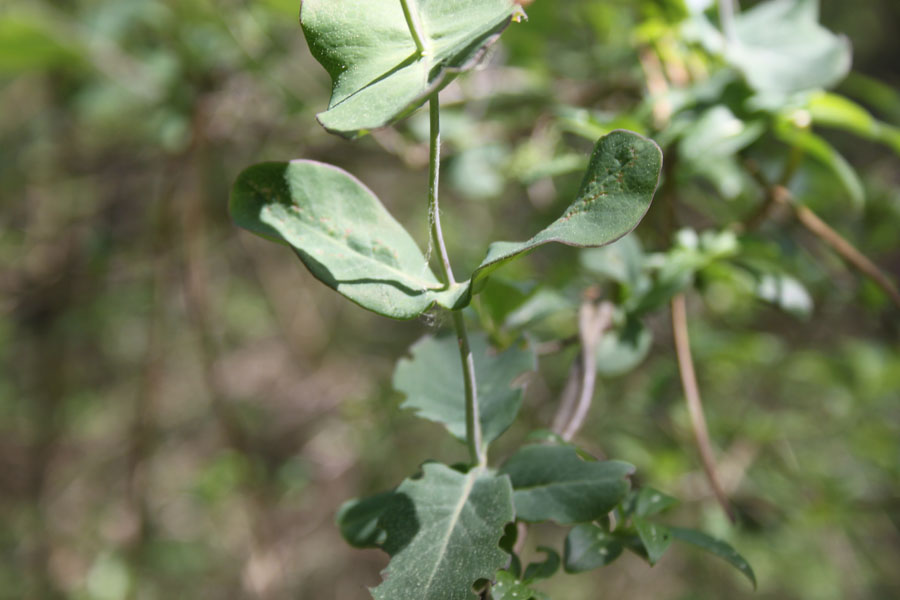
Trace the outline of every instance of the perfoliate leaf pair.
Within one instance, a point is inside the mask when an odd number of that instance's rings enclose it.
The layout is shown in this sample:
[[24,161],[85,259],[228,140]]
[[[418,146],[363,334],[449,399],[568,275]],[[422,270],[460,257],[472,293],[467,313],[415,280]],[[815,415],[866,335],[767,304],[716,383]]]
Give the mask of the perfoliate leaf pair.
[[264,163],[245,170],[234,184],[230,203],[231,215],[237,224],[264,237],[289,244],[316,278],[361,306],[383,315],[399,319],[414,318],[435,303],[449,309],[460,309],[469,303],[472,295],[492,271],[548,242],[595,247],[611,243],[633,229],[647,212],[658,182],[662,156],[657,144],[632,132],[616,131],[598,140],[578,196],[561,217],[529,240],[522,242],[494,242],[469,280],[450,287],[442,286],[430,269],[420,249],[403,227],[390,215],[375,195],[358,180],[340,168],[302,159],[286,163]]

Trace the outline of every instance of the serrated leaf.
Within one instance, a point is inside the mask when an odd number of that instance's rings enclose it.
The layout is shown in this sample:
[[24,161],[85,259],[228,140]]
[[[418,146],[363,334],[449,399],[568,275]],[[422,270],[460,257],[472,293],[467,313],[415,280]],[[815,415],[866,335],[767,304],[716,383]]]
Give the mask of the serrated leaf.
[[580,458],[574,448],[570,446],[530,445],[522,448],[501,466],[500,473],[509,475],[514,487],[514,497],[517,518],[531,522],[550,520],[563,524],[592,521],[605,515],[621,501],[629,489],[628,475],[634,471],[634,466],[618,461],[587,461]]
[[529,564],[525,570],[523,579],[529,583],[537,579],[546,579],[551,577],[558,571],[560,564],[560,556],[554,549],[544,546],[539,546],[537,550],[546,554],[546,559],[541,562]]
[[512,489],[508,478],[491,474],[478,467],[464,474],[438,463],[424,464],[422,478],[405,480],[396,490],[391,508],[385,512],[378,525],[387,533],[383,548],[392,556],[388,567],[383,571],[384,581],[371,591],[375,600],[474,600],[473,586],[477,580],[492,578],[508,559],[508,554],[498,547],[505,525],[513,519]]
[[342,536],[349,545],[358,548],[370,548],[379,547],[385,540],[386,533],[378,526],[378,521],[390,507],[393,500],[394,491],[380,493],[366,498],[355,498],[347,501],[340,507],[336,516],[336,521]]
[[409,0],[410,10],[421,31],[426,52],[419,53],[399,0],[304,0],[301,5],[301,23],[311,52],[332,77],[332,93],[328,109],[316,116],[328,131],[353,138],[368,130],[385,126],[405,116],[450,82],[458,74],[473,67],[510,21],[516,5],[510,0]]
[[481,281],[496,269],[544,244],[553,242],[580,247],[600,247],[614,242],[634,229],[647,212],[658,184],[663,155],[655,142],[632,132],[617,130],[599,139],[594,148],[587,170],[576,199],[556,221],[526,242],[496,242],[490,245],[486,256],[472,275],[471,285],[477,290]]
[[421,251],[408,233],[387,211],[375,195],[356,178],[337,167],[309,160],[296,160],[288,163],[278,162],[257,164],[241,173],[233,186],[229,211],[237,224],[259,235],[289,244],[315,277],[359,305],[380,314],[399,319],[408,319],[419,315],[447,293],[428,267]]
[[546,598],[545,595],[530,588],[528,584],[518,580],[515,575],[507,571],[499,571],[496,577],[496,581],[491,589],[491,596],[492,600],[541,600]]
[[648,561],[651,565],[655,565],[668,548],[672,540],[672,534],[668,527],[664,525],[651,522],[639,516],[634,516],[632,520],[639,537],[646,551]]
[[791,93],[834,85],[848,73],[851,65],[851,51],[849,41],[844,37],[833,34],[818,23],[819,11],[819,0],[772,0],[760,4],[736,16],[734,20],[735,39],[726,41],[725,57],[742,72],[750,85],[759,92]]
[[592,524],[581,524],[575,526],[566,537],[564,552],[564,570],[569,573],[576,573],[591,570],[612,563],[622,554],[624,548],[621,542],[613,535],[602,528]]
[[[465,391],[457,338],[449,336],[439,337],[426,336],[413,345],[410,358],[401,359],[397,365],[393,380],[394,388],[407,396],[401,407],[415,410],[420,417],[443,424],[450,433],[462,441],[466,440]],[[536,370],[536,357],[533,350],[513,346],[501,353],[492,353],[486,335],[480,333],[470,334],[470,344],[474,359],[483,439],[486,445],[500,436],[514,421],[522,403],[522,389],[512,384],[523,373]]]
[[677,527],[669,527],[674,539],[698,547],[727,561],[749,579],[756,589],[757,584],[754,572],[746,559],[725,542],[711,537],[697,530]]

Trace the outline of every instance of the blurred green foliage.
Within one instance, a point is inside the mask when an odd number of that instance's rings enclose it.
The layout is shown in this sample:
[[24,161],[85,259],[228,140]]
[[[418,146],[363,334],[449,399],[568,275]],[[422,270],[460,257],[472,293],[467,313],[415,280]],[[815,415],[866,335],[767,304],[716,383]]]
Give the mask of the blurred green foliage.
[[[385,557],[346,548],[333,521],[335,508],[350,496],[392,487],[427,455],[453,462],[463,450],[432,425],[397,410],[402,399],[388,384],[394,361],[425,331],[441,326],[426,319],[397,325],[336,299],[282,250],[237,232],[226,215],[228,188],[244,164],[300,157],[338,162],[370,185],[423,245],[427,114],[352,144],[327,135],[313,120],[329,97],[329,79],[309,55],[297,22],[297,1],[32,0],[0,3],[0,510],[0,598],[367,598]],[[652,570],[632,557],[595,572],[536,585],[554,598],[650,598],[879,599],[900,596],[900,360],[898,314],[888,298],[791,221],[777,214],[729,246],[728,225],[761,204],[759,190],[741,167],[749,159],[774,180],[796,144],[806,148],[791,181],[791,192],[897,279],[900,269],[900,179],[895,131],[900,124],[898,6],[894,0],[822,1],[822,20],[827,29],[847,35],[854,49],[854,73],[835,90],[870,113],[824,95],[793,97],[770,105],[750,91],[735,71],[680,29],[703,1],[538,0],[528,7],[530,22],[510,28],[485,68],[455,82],[444,94],[446,161],[444,230],[464,273],[477,264],[488,239],[523,239],[547,223],[574,195],[593,138],[624,126],[655,137],[680,167],[669,176],[680,202],[673,212],[662,195],[636,234],[650,260],[647,272],[603,272],[591,267],[591,254],[555,247],[514,265],[489,283],[477,312],[494,340],[507,343],[526,323],[540,342],[574,334],[576,306],[585,287],[612,285],[632,314],[617,315],[617,332],[640,316],[653,341],[628,373],[605,376],[581,444],[637,465],[641,481],[683,499],[674,519],[729,540],[750,559],[760,584],[755,594],[724,565],[686,551],[670,552]],[[690,288],[692,342],[710,428],[742,526],[730,527],[708,491],[695,456],[665,312],[642,309],[642,298],[664,298]],[[524,398],[525,414],[495,451],[500,454],[548,422],[575,351],[546,355]],[[658,121],[659,92],[648,89],[647,56],[654,57],[666,81],[671,120]],[[559,548],[558,531],[536,531]],[[546,280],[542,289],[509,281]]]

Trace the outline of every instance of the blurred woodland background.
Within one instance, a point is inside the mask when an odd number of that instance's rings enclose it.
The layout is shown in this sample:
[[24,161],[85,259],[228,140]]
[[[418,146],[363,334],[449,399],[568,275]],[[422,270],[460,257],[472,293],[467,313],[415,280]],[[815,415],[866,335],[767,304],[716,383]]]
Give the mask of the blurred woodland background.
[[[387,560],[383,553],[349,549],[332,521],[341,501],[392,486],[429,456],[452,462],[465,451],[436,427],[402,412],[389,382],[394,362],[421,335],[442,325],[431,319],[397,323],[365,312],[315,281],[289,251],[236,230],[226,213],[230,184],[252,162],[303,157],[336,163],[364,180],[425,247],[426,118],[422,115],[352,144],[325,133],[313,117],[326,106],[331,82],[309,53],[297,22],[298,0],[0,0],[0,599],[364,599]],[[761,584],[756,593],[725,564],[679,547],[652,569],[632,556],[591,574],[559,577],[543,589],[559,600],[733,598],[827,600],[899,598],[900,584],[900,318],[887,296],[789,221],[774,219],[770,239],[792,231],[795,243],[757,242],[804,286],[801,310],[788,314],[719,283],[690,294],[692,344],[722,477],[741,518],[732,528],[711,496],[694,452],[665,310],[648,321],[655,339],[647,359],[628,375],[604,377],[581,443],[637,465],[640,480],[683,500],[675,519],[727,539],[752,562]],[[578,132],[609,119],[626,120],[647,98],[646,40],[677,21],[681,0],[538,0],[528,7],[530,22],[509,28],[484,68],[457,81],[442,94],[445,125],[444,228],[453,257],[474,267],[489,239],[523,239],[566,205],[580,179],[574,170],[591,146]],[[860,173],[867,203],[854,209],[827,173],[805,164],[798,173],[807,204],[896,279],[900,271],[900,158],[888,149],[841,132],[822,133]],[[837,89],[900,126],[900,4],[896,0],[822,1],[822,22],[851,39],[855,71]],[[526,392],[524,416],[508,436],[514,441],[547,424],[573,354],[548,355]],[[576,249],[553,248],[515,266],[517,274],[562,285],[591,283]],[[750,192],[723,201],[710,186],[696,185],[680,221],[701,230],[725,205],[749,210],[761,200]],[[654,212],[637,231],[647,249],[656,249]]]

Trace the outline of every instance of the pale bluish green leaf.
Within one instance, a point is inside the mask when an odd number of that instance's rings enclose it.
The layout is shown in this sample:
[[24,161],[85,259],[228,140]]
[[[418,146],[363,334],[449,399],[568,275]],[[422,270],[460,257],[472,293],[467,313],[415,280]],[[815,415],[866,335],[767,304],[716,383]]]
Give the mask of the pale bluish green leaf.
[[819,0],[769,0],[737,15],[734,21],[735,39],[725,41],[725,57],[742,72],[750,85],[758,91],[788,94],[811,89],[831,87],[847,75],[851,65],[851,51],[849,41],[844,37],[833,34],[818,23],[819,11]]
[[634,466],[618,461],[583,461],[572,446],[530,445],[522,448],[501,467],[500,472],[509,475],[513,483],[517,518],[530,522],[552,520],[562,524],[592,521],[605,515],[621,501],[629,489],[628,475],[634,471]]
[[639,516],[634,516],[632,520],[639,537],[646,551],[648,560],[651,565],[655,565],[668,548],[672,540],[672,534],[667,526],[651,522]]
[[424,39],[425,53],[419,53],[399,0],[304,0],[301,5],[301,23],[312,54],[325,67],[332,79],[332,94],[328,109],[318,115],[319,122],[331,132],[350,137],[387,125],[411,112],[448,83],[459,73],[474,66],[511,20],[516,5],[510,0],[409,0],[410,9]]
[[760,276],[756,289],[756,293],[759,298],[774,304],[783,310],[802,318],[806,318],[811,315],[813,308],[813,301],[803,284],[793,277],[780,273],[767,273]]
[[591,570],[612,563],[622,554],[624,546],[616,537],[602,528],[592,524],[581,524],[575,526],[568,534],[565,542],[564,559],[564,570],[569,573],[576,573]]
[[[451,336],[439,337],[425,336],[411,348],[411,358],[400,359],[394,374],[393,386],[407,397],[401,407],[414,410],[419,416],[445,425],[450,433],[462,441],[466,440],[465,397],[461,362],[457,339]],[[513,346],[501,353],[493,352],[484,333],[470,334],[470,343],[476,367],[476,378],[483,438],[486,444],[500,436],[514,421],[522,402],[522,389],[512,384],[521,374],[536,369],[536,358],[532,350]]]
[[417,479],[407,479],[397,488],[392,505],[380,519],[379,526],[387,533],[382,547],[392,556],[389,565],[383,572],[384,581],[371,591],[375,600],[476,600],[472,586],[480,579],[492,579],[505,564],[509,555],[498,547],[505,525],[514,519],[511,485],[508,478],[491,474],[478,467],[464,474],[439,463],[430,463],[423,466],[424,475]]
[[389,317],[407,319],[417,316],[442,297],[441,285],[428,267],[421,251],[409,234],[387,211],[374,194],[352,175],[336,167],[314,161],[297,160],[287,163],[264,163],[250,167],[239,176],[233,187],[230,204],[231,216],[237,224],[259,235],[289,244],[316,278],[363,307]]
[[696,530],[677,527],[669,527],[673,539],[696,546],[725,560],[736,568],[750,580],[755,588],[757,584],[754,572],[749,563],[727,543],[716,539]]
[[613,377],[622,375],[629,372],[641,363],[648,354],[652,345],[652,333],[637,319],[629,318],[622,326],[608,331],[600,338],[595,351],[595,363],[598,374],[605,377]]

